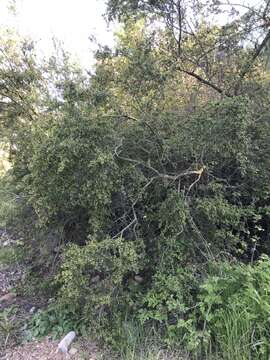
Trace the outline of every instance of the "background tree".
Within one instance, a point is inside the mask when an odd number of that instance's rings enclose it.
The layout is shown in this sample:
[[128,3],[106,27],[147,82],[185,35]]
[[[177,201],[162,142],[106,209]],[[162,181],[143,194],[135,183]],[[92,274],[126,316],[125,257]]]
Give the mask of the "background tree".
[[[252,6],[216,1],[206,3],[195,1],[172,0],[150,1],[134,1],[110,0],[108,4],[108,14],[109,20],[116,17],[121,20],[136,16],[145,16],[152,22],[163,21],[170,39],[169,46],[170,59],[177,71],[181,71],[222,95],[231,96],[235,93],[241,93],[246,80],[252,73],[254,66],[269,42],[270,37],[269,22],[269,0],[265,1],[257,5]],[[214,24],[222,23],[221,18],[225,20],[222,25],[214,26]]]

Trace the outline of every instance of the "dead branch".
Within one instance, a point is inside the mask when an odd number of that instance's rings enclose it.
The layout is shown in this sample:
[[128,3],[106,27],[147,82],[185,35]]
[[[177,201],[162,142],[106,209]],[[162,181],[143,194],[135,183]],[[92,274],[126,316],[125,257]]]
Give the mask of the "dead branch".
[[200,181],[202,175],[205,168],[205,166],[204,166],[199,170],[197,171],[199,172],[197,172],[199,176],[198,177],[189,187],[188,190],[189,193],[190,191],[194,185]]
[[174,181],[178,180],[181,177],[191,175],[197,175],[201,176],[204,169],[204,167],[198,170],[187,170],[182,172],[175,175],[161,173],[150,165],[138,160],[122,156],[118,153],[118,149],[122,146],[122,139],[121,142],[115,149],[114,153],[118,158],[141,166],[152,171],[153,172],[157,175],[157,177]]
[[[134,218],[131,222],[127,225],[119,232],[114,236],[113,235],[113,239],[119,237],[119,236],[123,237],[123,235],[127,229],[128,230],[134,223],[133,229],[134,233],[135,233],[135,237],[137,237],[136,234],[136,228],[138,224],[138,220],[137,215],[135,209],[135,207],[138,202],[145,191],[152,183],[157,177],[152,177],[142,189],[139,195],[135,201],[133,202],[131,206]],[[127,215],[127,213],[123,215],[123,216]]]

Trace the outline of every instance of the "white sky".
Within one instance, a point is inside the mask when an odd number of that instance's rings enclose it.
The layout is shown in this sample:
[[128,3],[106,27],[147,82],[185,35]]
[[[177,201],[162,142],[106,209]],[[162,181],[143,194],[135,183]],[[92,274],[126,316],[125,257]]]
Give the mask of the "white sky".
[[113,32],[114,26],[111,24],[109,29],[103,17],[105,10],[105,0],[16,0],[16,13],[15,15],[8,11],[8,4],[13,1],[7,0],[0,0],[0,27],[11,27],[16,29],[21,36],[28,36],[37,41],[39,51],[46,55],[51,52],[53,47],[52,38],[55,37],[64,43],[64,48],[71,52],[80,61],[83,66],[87,67],[91,66],[93,59],[91,54],[91,50],[95,49],[95,45],[89,41],[89,35],[94,35],[99,43],[113,45]]

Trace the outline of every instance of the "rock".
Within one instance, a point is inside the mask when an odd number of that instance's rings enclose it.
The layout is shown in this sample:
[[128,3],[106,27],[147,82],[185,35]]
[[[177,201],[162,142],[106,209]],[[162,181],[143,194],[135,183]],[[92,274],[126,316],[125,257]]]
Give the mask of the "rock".
[[0,298],[0,303],[5,302],[11,302],[16,296],[16,294],[12,293],[8,293],[4,295]]
[[137,283],[141,284],[143,282],[143,278],[141,276],[137,275],[136,274],[134,278]]
[[71,355],[75,355],[78,351],[76,348],[72,347],[69,351],[70,356]]
[[31,307],[31,309],[29,311],[30,314],[34,314],[35,310],[36,312],[36,307],[35,306]]
[[70,345],[75,338],[76,337],[76,333],[73,331],[71,331],[62,339],[58,345],[58,352],[64,353],[66,354],[68,353],[68,349]]

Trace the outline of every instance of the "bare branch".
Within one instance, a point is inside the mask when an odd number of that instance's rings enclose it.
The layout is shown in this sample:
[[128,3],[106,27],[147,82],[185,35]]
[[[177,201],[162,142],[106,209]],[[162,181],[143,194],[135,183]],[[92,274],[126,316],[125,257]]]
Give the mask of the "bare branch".
[[[116,238],[120,236],[122,237],[125,232],[133,225],[134,225],[133,230],[135,234],[135,238],[136,236],[136,228],[138,224],[138,220],[137,215],[135,209],[135,207],[138,202],[140,198],[148,187],[151,185],[154,180],[158,178],[159,177],[152,177],[142,189],[139,195],[135,201],[133,202],[131,206],[134,218],[132,221],[119,232],[112,238]],[[125,215],[126,214],[122,215],[125,216]]]
[[204,166],[198,171],[198,175],[199,175],[197,179],[189,186],[188,191],[189,193],[190,191],[195,184],[198,183],[201,178],[202,175],[205,168],[205,166]]
[[179,70],[194,78],[203,84],[206,85],[211,88],[218,92],[220,94],[229,97],[231,97],[232,96],[223,89],[219,87],[213,83],[202,77],[196,73],[195,72],[186,70],[182,68],[179,68]]
[[256,60],[262,52],[265,47],[270,39],[270,30],[269,30],[260,44],[257,48],[253,53],[251,57],[244,66],[239,76],[239,79],[235,87],[235,91],[237,92],[238,91],[242,81],[244,78],[248,73],[254,64]]
[[157,175],[157,177],[174,181],[178,180],[181,177],[192,175],[201,175],[204,169],[204,167],[198,170],[187,170],[175,175],[161,173],[150,165],[138,160],[126,157],[120,155],[117,151],[122,145],[123,144],[119,144],[115,150],[115,154],[118,158],[141,166],[152,171],[153,172]]

